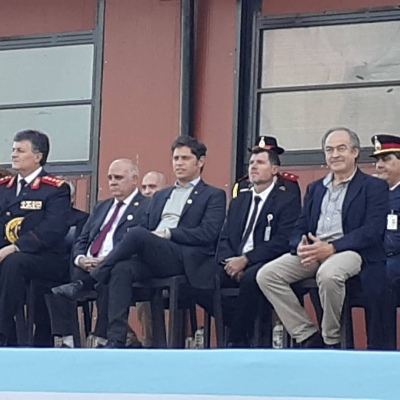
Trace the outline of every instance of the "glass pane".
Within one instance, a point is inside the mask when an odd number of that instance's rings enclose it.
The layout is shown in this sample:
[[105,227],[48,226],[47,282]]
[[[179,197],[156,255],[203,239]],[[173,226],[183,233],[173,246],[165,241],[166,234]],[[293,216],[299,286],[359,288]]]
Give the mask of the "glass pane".
[[90,105],[78,106],[51,107],[24,109],[0,110],[0,163],[9,163],[13,137],[16,132],[26,129],[38,129],[49,135],[51,148],[49,159],[50,162],[67,161],[82,161],[89,160],[90,152],[90,141],[91,109]]
[[400,79],[400,21],[392,22],[370,23],[351,25],[342,25],[317,27],[270,30],[264,31],[263,42],[262,87],[270,87],[341,83],[395,80]]
[[400,88],[385,87],[381,88],[350,89],[340,90],[304,91],[300,92],[265,94],[261,96],[260,121],[260,135],[270,135],[277,136],[281,145],[288,150],[321,149],[320,140],[322,136],[328,129],[338,126],[345,126],[359,134],[363,146],[372,146],[369,139],[377,132],[387,132],[398,133],[400,125]]
[[70,46],[0,51],[0,105],[11,104],[92,99],[92,78],[94,45],[81,45],[79,46]]

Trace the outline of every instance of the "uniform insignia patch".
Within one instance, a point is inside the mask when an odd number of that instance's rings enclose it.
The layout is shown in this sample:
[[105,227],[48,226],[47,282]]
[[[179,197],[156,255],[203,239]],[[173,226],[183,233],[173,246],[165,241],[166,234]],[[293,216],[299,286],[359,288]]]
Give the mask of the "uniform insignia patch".
[[43,203],[42,201],[24,200],[26,201],[21,201],[20,205],[20,209],[27,210],[38,210],[42,209]]
[[22,222],[24,219],[24,217],[16,217],[8,222],[5,227],[5,234],[7,239],[10,243],[14,243],[18,240]]
[[41,182],[53,186],[58,187],[63,186],[61,185],[65,183],[65,180],[58,178],[57,177],[48,175],[48,176],[41,177]]
[[0,185],[2,185],[10,182],[14,177],[12,176],[6,176],[0,179]]
[[299,176],[297,176],[297,175],[286,172],[282,172],[281,175],[283,178],[294,182],[297,182],[299,178]]

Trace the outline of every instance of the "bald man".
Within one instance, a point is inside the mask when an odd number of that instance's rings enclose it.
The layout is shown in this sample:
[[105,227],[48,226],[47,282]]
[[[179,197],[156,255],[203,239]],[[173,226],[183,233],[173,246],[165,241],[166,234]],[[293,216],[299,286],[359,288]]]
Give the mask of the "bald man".
[[[128,159],[120,159],[114,161],[110,164],[107,177],[109,189],[112,197],[97,204],[93,210],[80,235],[73,246],[72,259],[74,264],[72,279],[82,279],[90,273],[115,246],[130,229],[138,225],[145,213],[149,202],[139,191],[139,171],[138,166]],[[95,347],[101,347],[105,340],[108,321],[107,315],[108,295],[108,287],[100,284],[97,289],[100,293],[98,300],[102,302],[98,305],[99,315],[93,337]],[[64,347],[73,347],[71,332],[53,328],[57,335],[62,336]]]
[[166,177],[163,173],[156,171],[150,171],[143,177],[142,184],[142,193],[145,197],[149,197],[150,198],[158,191],[166,187],[167,183],[167,181]]

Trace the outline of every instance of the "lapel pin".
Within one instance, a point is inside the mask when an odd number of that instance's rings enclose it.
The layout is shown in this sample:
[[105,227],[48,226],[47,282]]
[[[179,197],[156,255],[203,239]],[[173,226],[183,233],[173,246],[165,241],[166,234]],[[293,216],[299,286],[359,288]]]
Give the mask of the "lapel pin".
[[193,200],[192,199],[188,199],[187,202],[187,204],[192,204]]
[[268,214],[267,217],[268,222],[271,222],[273,219],[273,215],[272,214]]
[[129,214],[127,217],[127,220],[132,220],[133,219],[133,215]]
[[134,205],[135,206],[139,206],[139,202],[135,202]]
[[198,191],[195,191],[194,194],[198,194]]

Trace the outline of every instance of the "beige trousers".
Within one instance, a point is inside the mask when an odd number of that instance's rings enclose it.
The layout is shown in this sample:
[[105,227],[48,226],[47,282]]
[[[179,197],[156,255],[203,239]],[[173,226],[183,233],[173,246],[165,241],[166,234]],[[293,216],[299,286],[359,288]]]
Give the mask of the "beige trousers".
[[264,265],[258,272],[256,279],[261,290],[270,302],[289,333],[297,342],[301,342],[317,332],[317,327],[313,324],[305,310],[301,305],[291,288],[291,284],[306,278],[316,277],[320,297],[323,310],[322,331],[324,342],[328,345],[337,344],[340,340],[340,326],[341,316],[345,295],[345,282],[350,278],[358,274],[361,269],[362,259],[358,253],[351,251],[345,251],[332,255],[322,262],[315,263],[308,267],[302,265],[298,256],[286,254]]
[[152,347],[152,322],[150,302],[139,302],[136,306],[137,316],[142,328],[142,343],[143,347]]

